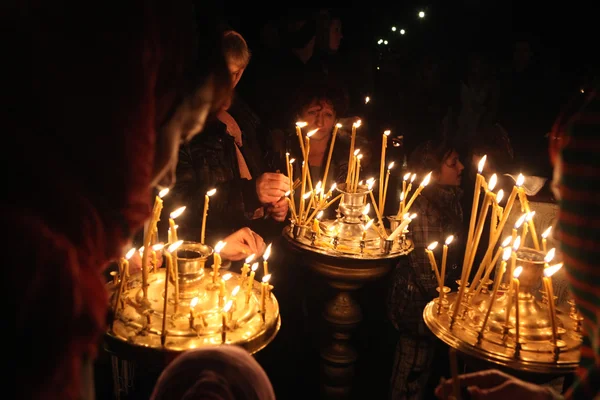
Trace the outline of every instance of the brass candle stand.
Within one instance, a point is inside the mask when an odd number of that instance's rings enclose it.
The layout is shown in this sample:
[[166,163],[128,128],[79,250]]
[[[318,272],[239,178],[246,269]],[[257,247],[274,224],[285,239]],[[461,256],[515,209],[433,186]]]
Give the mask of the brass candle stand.
[[[453,312],[456,306],[457,294],[452,292],[446,296],[447,303],[439,307],[437,299],[426,306],[423,316],[428,327],[436,336],[450,346],[469,356],[518,371],[540,374],[561,375],[574,372],[579,363],[579,349],[581,341],[580,328],[580,319],[575,310],[563,310],[556,308],[556,332],[558,339],[555,344],[553,339],[551,315],[547,302],[537,300],[532,289],[541,281],[544,269],[544,253],[530,248],[522,248],[517,251],[517,265],[524,267],[519,279],[518,302],[514,295],[510,300],[507,294],[508,285],[501,285],[490,311],[488,319],[483,332],[481,328],[492,299],[490,290],[481,290],[479,294],[475,295],[473,288],[468,288],[456,320],[452,321]],[[519,308],[519,339],[517,342],[516,317],[516,303]],[[507,320],[507,306],[513,304]],[[487,280],[486,286],[492,282]]]
[[[360,186],[356,192],[350,193],[344,190],[344,184],[336,189],[342,194],[337,211],[338,217],[333,220],[319,221],[319,231],[307,226],[299,226],[292,224],[284,229],[283,235],[290,249],[300,254],[312,270],[324,278],[335,291],[335,296],[324,305],[323,317],[331,331],[331,341],[320,350],[323,375],[322,389],[328,398],[346,398],[350,396],[357,352],[350,342],[353,331],[363,319],[360,305],[354,300],[352,293],[367,283],[383,277],[389,272],[397,258],[408,254],[413,248],[411,241],[400,235],[395,240],[387,240],[390,232],[381,225],[373,224],[369,225],[364,213],[370,191],[367,186]],[[370,226],[365,231],[364,226]]]
[[[119,359],[164,366],[174,357],[187,350],[207,346],[230,344],[241,346],[251,353],[258,352],[272,341],[279,330],[281,324],[277,299],[269,290],[264,311],[261,307],[261,283],[257,279],[251,286],[251,290],[247,291],[249,278],[233,273],[231,278],[224,282],[224,296],[220,284],[213,283],[212,273],[204,268],[206,260],[213,254],[213,248],[196,242],[184,242],[172,256],[177,256],[177,279],[171,277],[165,294],[165,281],[168,275],[165,267],[148,274],[148,306],[143,300],[141,272],[126,278],[115,279],[107,285],[114,312],[114,319],[104,338],[106,352]],[[164,313],[165,295],[166,299],[166,314]],[[224,304],[229,304],[230,309],[225,309]],[[232,293],[236,286],[241,287]],[[121,290],[122,282],[126,285]]]

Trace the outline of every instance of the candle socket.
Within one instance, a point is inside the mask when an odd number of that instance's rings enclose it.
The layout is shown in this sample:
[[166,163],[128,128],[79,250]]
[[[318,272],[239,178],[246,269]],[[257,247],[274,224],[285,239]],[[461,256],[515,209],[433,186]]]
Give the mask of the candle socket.
[[365,245],[365,240],[361,240],[360,243],[360,253],[362,254],[364,253]]
[[383,239],[381,241],[380,239],[381,246],[381,250],[382,250],[384,254],[388,254],[391,252],[394,242],[393,240]]
[[218,306],[219,308],[223,308],[224,306],[224,296],[219,295],[218,298]]
[[292,231],[292,232],[294,239],[298,239],[304,237],[306,233],[306,226],[300,225],[294,225]]
[[515,351],[514,355],[517,359],[518,358],[520,357],[520,351],[522,350],[522,346],[520,342],[517,342],[515,346]]
[[312,232],[311,235],[311,246],[314,246],[315,244],[316,239],[317,235],[317,233],[316,232]]
[[190,311],[189,322],[190,329],[194,330],[194,325],[195,319],[192,311],[191,313]]

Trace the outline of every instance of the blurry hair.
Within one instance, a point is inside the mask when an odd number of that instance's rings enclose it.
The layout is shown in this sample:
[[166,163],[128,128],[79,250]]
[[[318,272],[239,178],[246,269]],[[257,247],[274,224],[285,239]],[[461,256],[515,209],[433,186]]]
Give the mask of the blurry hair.
[[348,98],[347,93],[342,86],[329,80],[318,78],[313,79],[315,80],[311,80],[298,91],[294,105],[294,109],[297,115],[301,114],[314,102],[325,102],[331,104],[336,114],[337,119],[344,116],[348,108]]
[[435,172],[440,172],[443,163],[454,150],[458,152],[458,148],[452,141],[443,141],[429,140],[417,146],[410,155],[407,163],[409,171],[417,174],[419,176],[423,176],[432,171]]
[[248,47],[246,40],[237,32],[233,30],[229,30],[224,33],[223,40],[223,51],[227,62],[233,61],[233,62],[247,66],[251,58],[251,52]]

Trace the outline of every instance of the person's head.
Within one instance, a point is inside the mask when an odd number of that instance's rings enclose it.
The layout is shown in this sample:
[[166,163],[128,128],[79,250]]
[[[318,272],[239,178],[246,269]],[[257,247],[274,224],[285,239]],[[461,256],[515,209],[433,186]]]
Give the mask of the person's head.
[[344,114],[346,107],[346,102],[343,90],[336,85],[318,82],[313,82],[302,89],[299,94],[296,108],[297,112],[297,121],[302,121],[308,123],[303,132],[308,132],[318,128],[318,131],[311,137],[315,140],[324,139],[330,135],[339,117]]
[[461,182],[464,166],[460,160],[456,147],[448,143],[429,140],[416,148],[411,154],[408,161],[408,167],[410,171],[415,173],[419,176],[423,177],[430,172],[432,172],[432,181],[442,185],[460,186]]
[[172,105],[164,117],[157,121],[158,129],[152,186],[165,187],[172,187],[175,182],[175,172],[178,159],[178,151],[181,144],[189,141],[202,130],[207,117],[210,112],[218,109],[229,100],[231,92],[231,82],[223,52],[221,32],[215,21],[200,19],[196,25],[195,40],[194,46],[186,57],[181,68],[182,77],[175,89],[165,88],[165,91],[172,91],[164,95],[172,97]]
[[245,39],[237,31],[229,30],[225,32],[223,40],[223,50],[229,72],[230,72],[233,89],[237,84],[250,61],[251,53]]
[[151,400],[235,400],[239,399],[252,400],[274,400],[275,396],[271,383],[265,372],[255,359],[242,348],[231,345],[222,346],[191,350],[177,357],[161,374],[152,393]]
[[316,42],[317,26],[316,20],[311,16],[300,15],[289,20],[284,32],[285,42],[288,48],[298,50],[302,49],[313,50]]
[[343,37],[342,28],[342,20],[338,17],[332,17],[330,22],[329,31],[329,49],[334,52],[338,51]]

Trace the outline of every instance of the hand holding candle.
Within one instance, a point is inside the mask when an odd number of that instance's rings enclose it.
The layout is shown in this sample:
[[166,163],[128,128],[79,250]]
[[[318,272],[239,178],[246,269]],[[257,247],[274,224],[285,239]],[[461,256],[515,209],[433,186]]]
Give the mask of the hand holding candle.
[[202,220],[201,235],[200,241],[203,245],[205,242],[205,237],[206,221],[209,207],[209,203],[210,197],[216,193],[216,189],[212,189],[208,191],[207,191],[205,195],[204,203],[203,218]]

